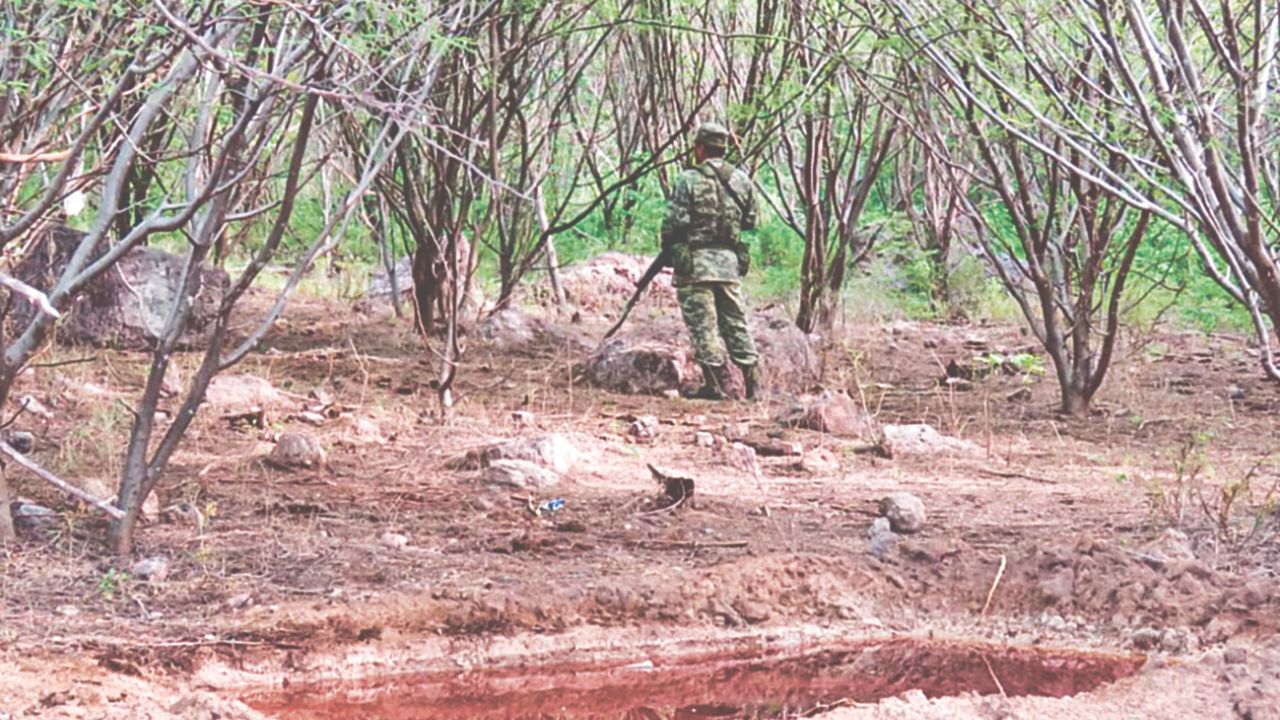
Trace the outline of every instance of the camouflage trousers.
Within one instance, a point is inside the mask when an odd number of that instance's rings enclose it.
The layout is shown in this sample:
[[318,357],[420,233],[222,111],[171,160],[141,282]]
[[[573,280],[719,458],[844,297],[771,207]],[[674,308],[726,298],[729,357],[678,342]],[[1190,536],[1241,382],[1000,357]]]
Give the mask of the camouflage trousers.
[[755,365],[758,360],[757,350],[748,328],[745,304],[740,287],[735,283],[689,283],[677,289],[677,297],[685,324],[689,331],[696,361],[701,364],[719,366],[725,364],[720,342],[722,337],[731,360],[738,365]]

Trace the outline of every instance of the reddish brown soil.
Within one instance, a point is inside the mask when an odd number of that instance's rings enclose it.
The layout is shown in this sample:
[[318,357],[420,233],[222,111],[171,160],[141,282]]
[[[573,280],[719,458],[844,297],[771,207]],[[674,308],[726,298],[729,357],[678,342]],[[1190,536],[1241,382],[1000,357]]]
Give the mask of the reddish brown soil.
[[830,649],[803,657],[698,657],[678,666],[602,668],[591,665],[416,675],[359,687],[294,686],[281,693],[251,700],[249,704],[269,715],[294,720],[353,718],[462,720],[488,718],[689,717],[750,717],[795,716],[846,703],[869,703],[917,689],[934,698],[973,692],[1062,697],[1089,691],[1135,673],[1145,661],[1144,656],[1052,651],[996,645],[918,640],[905,638]]
[[[817,474],[796,467],[794,458],[762,458],[759,479],[730,466],[723,455],[692,442],[695,431],[745,423],[753,436],[776,432],[771,413],[782,403],[716,405],[604,393],[572,382],[573,354],[555,346],[497,353],[475,344],[459,376],[458,407],[447,424],[438,421],[432,388],[436,365],[407,326],[383,315],[359,316],[331,302],[304,301],[241,371],[260,375],[301,398],[317,388],[333,395],[347,415],[315,429],[289,417],[305,403],[270,411],[266,431],[233,427],[215,413],[204,412],[160,489],[162,506],[187,501],[214,513],[204,534],[178,521],[144,527],[138,555],[166,554],[173,565],[165,581],[108,583],[101,519],[83,511],[4,552],[0,588],[0,642],[14,670],[1,694],[3,711],[108,706],[55,694],[93,676],[78,657],[180,694],[197,681],[238,695],[240,683],[318,680],[388,670],[372,658],[420,638],[459,642],[592,632],[598,643],[632,628],[702,635],[818,624],[880,634],[929,628],[1014,643],[1126,649],[1144,627],[1183,638],[1163,648],[1177,655],[1228,641],[1253,643],[1273,637],[1278,620],[1273,522],[1260,516],[1260,533],[1239,547],[1223,541],[1200,506],[1189,501],[1183,521],[1198,559],[1153,563],[1147,550],[1170,518],[1151,509],[1150,490],[1169,487],[1184,439],[1211,432],[1197,447],[1212,487],[1240,479],[1270,452],[1280,391],[1262,381],[1243,341],[1181,332],[1128,343],[1091,417],[1067,420],[1054,414],[1052,381],[996,374],[960,392],[937,385],[948,360],[971,361],[977,346],[1010,352],[1028,344],[1014,328],[907,324],[862,328],[824,354],[825,384],[859,391],[882,422],[923,422],[978,445],[978,452],[880,458],[854,450],[860,443],[804,431],[787,431],[809,451],[829,450],[839,466]],[[128,427],[120,407],[140,392],[145,356],[90,350],[92,363],[36,369],[23,388],[52,408],[54,419],[21,418],[38,437],[37,457],[73,480],[111,476]],[[567,501],[564,511],[538,518],[507,494],[487,491],[449,461],[495,439],[549,431],[565,433],[586,458],[554,493]],[[880,560],[867,555],[867,529],[878,498],[897,489],[919,494],[929,511],[929,525]],[[318,471],[283,473],[260,462],[274,434],[286,430],[313,432],[329,445],[329,463]],[[683,470],[697,479],[697,502],[673,511],[653,512],[659,492],[646,467],[649,461]],[[664,423],[654,444],[634,444],[625,437],[629,418],[648,413]],[[61,510],[67,503],[46,487],[10,472],[19,493]],[[1257,503],[1279,476],[1265,462],[1252,478]],[[354,416],[375,422],[386,442],[373,442],[352,430]],[[1074,582],[1066,597],[1047,592],[1045,582],[1069,569]],[[24,672],[63,666],[48,683],[23,683]],[[986,616],[979,616],[1003,556],[1007,566]],[[386,531],[406,535],[409,546],[396,551],[379,541]],[[509,419],[515,410],[532,412],[532,427]],[[1008,399],[1027,386],[1029,400]]]

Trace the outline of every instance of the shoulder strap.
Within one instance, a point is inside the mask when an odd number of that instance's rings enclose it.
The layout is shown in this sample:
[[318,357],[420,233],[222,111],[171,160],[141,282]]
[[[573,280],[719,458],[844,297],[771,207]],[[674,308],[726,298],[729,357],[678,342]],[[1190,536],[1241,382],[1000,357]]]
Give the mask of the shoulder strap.
[[732,172],[725,163],[720,163],[721,168],[727,169],[728,175],[715,167],[709,162],[705,162],[704,166],[709,167],[712,173],[718,180],[737,206],[740,212],[740,217],[746,217],[748,210],[746,204],[731,186],[727,178]]

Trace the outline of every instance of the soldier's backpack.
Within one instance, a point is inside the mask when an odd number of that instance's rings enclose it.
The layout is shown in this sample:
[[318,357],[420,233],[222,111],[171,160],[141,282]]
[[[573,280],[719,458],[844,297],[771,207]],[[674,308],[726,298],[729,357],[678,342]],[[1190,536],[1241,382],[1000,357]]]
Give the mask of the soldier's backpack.
[[739,224],[746,218],[748,211],[747,205],[730,185],[729,178],[733,170],[724,161],[715,165],[707,161],[701,167],[710,169],[712,176],[717,179],[722,190],[716,194],[718,199],[716,237],[726,247],[733,250],[737,258],[739,275],[744,277],[750,269],[750,253],[747,245],[740,237],[735,238],[725,215],[723,198],[726,193],[731,197],[739,211]]

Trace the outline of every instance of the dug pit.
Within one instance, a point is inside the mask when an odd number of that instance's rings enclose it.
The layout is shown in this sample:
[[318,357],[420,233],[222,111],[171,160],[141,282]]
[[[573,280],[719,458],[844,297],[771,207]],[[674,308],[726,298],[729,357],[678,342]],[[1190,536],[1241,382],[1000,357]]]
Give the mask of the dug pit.
[[690,656],[683,661],[656,665],[647,661],[607,668],[585,663],[410,675],[345,685],[292,685],[285,691],[248,697],[246,703],[276,718],[318,720],[357,718],[458,720],[474,718],[625,718],[629,720],[715,718],[780,718],[807,717],[852,703],[870,703],[918,689],[930,698],[963,694],[1064,697],[1086,692],[1135,674],[1145,662],[1144,656],[953,641],[895,638],[868,641],[796,655],[730,654]]

